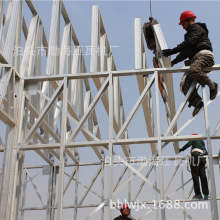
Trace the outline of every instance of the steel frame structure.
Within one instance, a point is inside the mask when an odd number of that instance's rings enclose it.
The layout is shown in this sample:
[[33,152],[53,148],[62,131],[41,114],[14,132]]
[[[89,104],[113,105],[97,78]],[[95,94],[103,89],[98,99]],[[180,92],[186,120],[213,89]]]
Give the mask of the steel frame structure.
[[[31,1],[25,1],[33,15],[28,30],[23,13],[23,1],[13,1],[9,3],[6,15],[4,13],[4,1],[1,1],[0,14],[1,49],[0,54],[1,87],[0,92],[0,118],[6,128],[6,140],[1,142],[0,152],[3,156],[3,163],[0,174],[0,219],[25,219],[25,212],[33,210],[44,210],[46,219],[63,219],[63,209],[74,209],[74,219],[79,219],[79,209],[92,208],[91,212],[85,214],[82,218],[88,220],[99,213],[99,219],[106,219],[106,212],[109,219],[113,219],[114,214],[111,204],[123,188],[128,185],[127,201],[137,204],[153,204],[152,200],[137,200],[147,185],[155,194],[156,206],[178,199],[182,203],[191,202],[190,196],[192,192],[192,187],[186,196],[185,187],[192,179],[184,180],[183,162],[188,158],[178,156],[170,157],[166,160],[179,162],[174,168],[171,177],[164,176],[163,155],[163,149],[170,143],[174,143],[174,151],[178,154],[178,142],[189,140],[206,140],[209,154],[207,158],[211,211],[210,215],[213,220],[219,219],[218,208],[219,195],[217,195],[216,189],[214,165],[220,165],[220,155],[212,155],[212,142],[219,139],[220,119],[217,123],[213,133],[211,133],[208,111],[208,107],[213,101],[207,101],[205,88],[202,88],[204,105],[204,118],[206,133],[195,136],[189,135],[179,135],[197,116],[190,119],[178,130],[176,120],[180,117],[195,84],[191,88],[176,112],[172,78],[172,74],[186,71],[188,67],[178,68],[171,68],[169,58],[165,59],[161,56],[161,50],[167,47],[159,24],[154,26],[157,48],[157,56],[161,68],[147,69],[146,55],[140,19],[135,19],[135,70],[129,70],[117,71],[113,56],[98,5],[93,7],[92,20],[90,73],[87,73],[82,50],[64,5],[62,1],[53,0],[49,42],[48,44],[42,21]],[[126,118],[120,82],[126,77],[136,76],[140,95]],[[151,158],[152,164],[144,175],[144,165],[137,168],[133,165],[145,161],[141,159],[133,160],[130,145],[150,144],[151,152]],[[128,128],[141,105],[142,107],[148,136],[144,138],[129,138]],[[104,139],[101,136],[102,132],[100,122],[97,116],[97,107],[100,102],[103,106],[108,118],[108,138]],[[42,206],[28,207],[26,203],[28,183],[32,185]],[[44,161],[44,165],[34,166],[24,166],[25,154],[29,151],[34,152]],[[34,179],[41,174],[48,175],[48,187],[46,200],[41,194]],[[91,167],[98,167],[90,183],[81,183],[79,176],[82,167],[86,167],[90,173]],[[96,158],[95,162],[80,162],[80,152],[81,148],[89,148]],[[166,209],[160,209],[151,208],[137,219],[143,219],[151,213],[155,211],[155,219],[166,219]],[[161,134],[161,102],[165,107],[168,125],[165,135]],[[74,196],[70,205],[64,205],[64,195],[74,182]],[[168,190],[177,172],[180,168],[181,181],[175,190],[168,194]],[[25,53],[21,56],[18,49],[22,47],[22,29],[25,39],[25,51],[30,50],[36,52],[38,48],[44,49],[38,53]],[[165,103],[160,101],[158,78],[159,73],[163,80]],[[136,178],[140,178],[141,183],[134,195],[130,192],[134,190],[131,183]],[[98,198],[99,202],[91,204],[84,204],[90,193]],[[115,164],[122,164],[123,168],[115,182],[115,176],[116,168]],[[195,219],[184,209],[178,209],[185,219]],[[42,73],[42,53],[46,54],[46,72]],[[63,35],[61,40],[61,20],[63,16],[64,24]],[[33,177],[29,171],[35,169],[41,170]],[[66,48],[74,49],[73,53],[61,53]],[[100,188],[92,189],[100,177]],[[97,92],[90,87],[90,79],[94,82]],[[216,65],[209,69],[215,71],[220,69],[220,65]],[[174,197],[181,190],[182,198]],[[153,96],[156,104],[156,110],[153,109]],[[85,189],[84,194],[79,190],[80,186]],[[154,172],[153,181],[148,177]],[[71,173],[67,173],[67,168],[72,168]],[[99,49],[104,47],[104,53]],[[159,186],[157,179],[159,175]]]

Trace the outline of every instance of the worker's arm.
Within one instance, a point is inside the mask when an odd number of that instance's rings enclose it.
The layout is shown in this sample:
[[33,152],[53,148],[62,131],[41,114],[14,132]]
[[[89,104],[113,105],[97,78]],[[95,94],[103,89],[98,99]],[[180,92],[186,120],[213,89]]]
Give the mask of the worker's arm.
[[186,143],[183,147],[179,149],[179,152],[183,151],[191,146],[193,143],[194,142],[190,141]]
[[167,57],[174,54],[178,53],[179,51],[178,47],[176,47],[172,49],[166,49],[162,50],[162,55],[166,57]]
[[202,34],[203,34],[201,29],[199,28],[195,25],[191,25],[191,27],[190,25],[188,30],[187,28],[187,34],[184,41],[181,44],[177,45],[178,50],[180,51],[187,50],[189,48],[190,48],[194,47],[197,43]]
[[171,61],[172,66],[186,59],[187,58],[187,54],[183,52],[180,52],[173,61]]

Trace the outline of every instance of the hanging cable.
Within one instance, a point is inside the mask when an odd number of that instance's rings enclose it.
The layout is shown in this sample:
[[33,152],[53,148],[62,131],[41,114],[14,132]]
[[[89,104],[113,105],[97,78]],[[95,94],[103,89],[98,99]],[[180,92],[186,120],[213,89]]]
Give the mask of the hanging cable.
[[152,17],[152,9],[151,4],[151,0],[150,1],[150,17]]

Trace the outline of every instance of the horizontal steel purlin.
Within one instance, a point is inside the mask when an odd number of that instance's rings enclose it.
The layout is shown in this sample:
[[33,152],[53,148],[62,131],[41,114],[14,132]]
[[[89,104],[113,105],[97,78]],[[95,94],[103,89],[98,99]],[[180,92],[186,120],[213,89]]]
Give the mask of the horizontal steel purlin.
[[[77,206],[72,205],[68,206],[63,206],[63,209],[80,208],[86,208],[97,207],[100,205],[98,204],[85,204],[87,205]],[[47,209],[46,205],[45,207],[29,207],[21,209],[22,210],[27,210],[25,211],[32,210],[45,210]],[[155,204],[155,202],[149,201],[142,201],[142,202],[140,201],[136,202],[136,201],[132,204],[136,205],[147,204]],[[190,199],[184,199],[186,200],[181,199],[177,201],[182,202],[199,202],[197,203],[201,202],[200,200]],[[170,202],[170,200],[164,200],[164,203]],[[108,204],[103,205],[107,207],[110,205]],[[215,198],[218,200],[220,200],[220,197]],[[53,208],[57,209],[56,207]]]
[[[111,141],[113,145],[130,144],[134,144],[153,143],[157,143],[159,139],[160,138],[154,137],[152,138],[144,138],[124,139],[120,139],[116,141],[113,140]],[[205,140],[209,137],[205,135],[198,135],[194,136],[190,135],[185,135],[187,136],[176,136],[164,137],[160,137],[161,141],[166,143],[169,142],[178,141],[201,140]],[[103,140],[101,141],[97,141],[77,142],[71,142],[65,145],[66,148],[86,147],[95,146],[105,146],[109,145],[110,142],[107,140]],[[60,143],[50,143],[52,144],[47,144],[25,145],[19,150],[23,151],[31,150],[54,149],[59,149],[60,145]],[[220,136],[209,136],[210,138],[214,140],[216,139],[220,139]]]
[[[89,163],[80,163],[76,165],[77,164],[72,163],[66,164],[66,167],[84,166],[101,166],[99,165],[104,164],[106,165],[110,163],[108,162],[93,162]],[[180,156],[176,157],[171,157],[161,158],[165,161],[168,160],[172,161],[177,160],[186,160],[190,157],[181,156],[183,157]],[[218,155],[214,155],[212,156],[214,164],[219,165],[218,163],[219,161],[219,157]],[[43,168],[43,164],[42,166],[26,166],[23,168],[30,169],[41,169]],[[146,160],[132,160],[132,163],[139,163],[146,162]],[[113,164],[120,164],[123,162],[117,161],[113,161]],[[147,160],[149,161],[154,161],[156,162],[159,160],[156,158],[154,160],[152,159]],[[55,164],[54,166],[59,166]]]
[[[100,72],[92,73],[80,73],[57,75],[46,76],[26,77],[23,78],[25,81],[30,83],[33,82],[52,81],[63,80],[64,77],[66,77],[70,80],[71,79],[80,79],[102,77],[106,77],[110,74],[114,76],[124,76],[139,75],[143,75],[154,74],[155,71],[158,71],[159,74],[177,73],[181,73],[185,72],[190,68],[188,67],[184,67],[180,68],[151,68],[145,69],[131,70],[111,71]],[[215,71],[220,70],[220,65],[214,65],[213,67],[204,69],[207,71]]]
[[[84,166],[100,166],[102,164],[108,165],[110,163],[108,162],[101,162],[103,163],[97,162],[93,162],[95,163],[80,163],[76,165],[77,164],[68,164],[64,165],[67,167]],[[165,157],[161,159],[164,161],[169,161],[182,160],[186,160],[190,157],[183,157],[179,156],[177,157]],[[218,165],[219,159],[218,155],[214,155],[212,156],[213,160],[213,164],[215,165]],[[23,168],[30,169],[40,169],[44,167],[42,166],[28,166]],[[132,160],[131,163],[142,163],[146,162],[146,160]],[[156,162],[160,161],[156,158],[154,159],[149,159],[148,162]],[[113,161],[113,164],[124,164],[120,161]],[[59,165],[55,165],[53,166],[57,166]]]

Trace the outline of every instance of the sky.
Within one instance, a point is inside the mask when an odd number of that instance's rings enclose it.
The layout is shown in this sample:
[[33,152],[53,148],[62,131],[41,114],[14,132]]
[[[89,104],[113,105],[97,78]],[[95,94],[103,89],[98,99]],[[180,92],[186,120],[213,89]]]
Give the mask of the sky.
[[[142,24],[149,21],[150,11],[150,1],[99,1],[69,1],[65,0],[64,3],[74,29],[83,50],[87,71],[90,72],[90,56],[85,54],[87,49],[91,44],[91,31],[92,5],[98,5],[100,10],[109,42],[112,47],[112,51],[116,65],[118,70],[130,70],[135,68],[134,45],[134,18],[141,18]],[[220,30],[219,26],[220,16],[219,11],[220,5],[220,1],[160,1],[152,0],[151,5],[152,16],[159,22],[165,38],[168,48],[173,48],[183,41],[185,32],[179,24],[179,19],[180,15],[183,11],[190,10],[194,12],[197,17],[196,21],[206,23],[209,30],[209,37],[212,43],[216,64],[220,64],[220,46],[219,42]],[[120,77],[120,82],[125,112],[127,117],[139,96],[136,79],[133,75],[132,77]],[[41,1],[36,0],[32,2],[36,8],[43,23],[47,38],[49,41],[50,20],[52,8],[52,1]],[[128,129],[130,138],[137,138],[145,137],[147,131],[143,122],[143,111],[140,109],[135,116]],[[205,131],[203,112],[179,135],[185,135],[195,133],[203,134]],[[105,113],[101,104],[96,107],[103,140],[108,139],[108,129],[106,129],[108,122],[108,118]],[[220,107],[220,100],[218,97],[209,108],[210,128],[212,134],[219,118],[218,110]],[[173,74],[175,100],[177,109],[185,98],[179,89],[179,83],[183,73]],[[131,153],[137,158],[141,156],[150,156],[150,147],[145,145],[131,145]],[[208,219],[210,215],[210,203],[209,210],[191,210],[188,212],[196,216],[195,219]],[[80,181],[86,182],[92,178],[98,168],[82,169],[82,172],[87,174],[80,176]],[[28,152],[25,161],[25,165],[36,164],[40,164],[41,160],[36,155]],[[186,108],[178,121],[178,127],[184,124],[186,120],[190,119],[193,109]],[[39,185],[39,190],[43,193],[47,191],[46,176],[41,177],[36,177],[36,181]],[[27,212],[24,219],[44,219],[44,213],[36,212]],[[162,133],[166,132],[167,123],[162,103],[161,111],[162,113],[161,123]],[[152,58],[153,54],[147,48],[145,43],[148,68],[153,68]],[[175,210],[167,211],[167,219],[179,219],[179,212]],[[171,143],[163,150],[163,155],[168,156],[175,156]],[[140,199],[147,200],[153,199],[153,195],[150,188],[146,188],[147,196],[141,194]],[[174,166],[164,168],[166,183],[170,176],[174,169]],[[219,71],[213,71],[212,75],[209,75],[212,80],[216,82],[220,82],[220,78]],[[213,141],[212,150],[215,155],[219,153],[219,140]],[[88,161],[87,149],[80,149],[81,157],[81,161]],[[73,210],[64,210],[64,219],[73,219]],[[24,14],[28,27],[31,15],[24,4]],[[125,187],[115,199],[122,199],[127,196]],[[85,203],[91,204],[93,201],[99,201],[93,195],[89,195],[88,199]],[[136,188],[135,186],[142,181],[136,179],[132,184],[132,196]],[[34,196],[27,199],[27,204],[38,204],[33,201],[38,199]],[[216,183],[220,182],[218,167],[215,167]],[[140,217],[144,210],[137,212],[132,212],[132,216],[136,218]],[[79,220],[84,219],[84,210],[79,210]],[[72,201],[70,190],[64,202]],[[119,167],[114,173],[117,178],[123,167]],[[184,167],[186,177],[190,178],[190,174]],[[183,61],[174,67],[184,67]],[[147,219],[155,219],[154,214],[150,214]],[[176,179],[171,188],[175,188],[178,181]],[[97,190],[100,186],[100,182],[92,189]],[[121,154],[121,149],[115,148],[116,153]],[[220,194],[219,184],[216,184],[218,195]],[[182,156],[189,155],[189,151],[180,154]],[[84,188],[80,185],[79,192],[83,193]],[[85,213],[90,213],[93,209],[87,209]],[[95,157],[91,155],[90,161],[94,161]],[[31,171],[33,175],[40,171],[39,170],[35,171]],[[114,216],[120,215],[118,211],[115,211]],[[70,167],[66,172],[71,173]],[[154,176],[148,177],[153,181]],[[97,91],[93,91],[93,98]],[[100,218],[95,215],[94,220]],[[208,87],[206,89],[208,96],[209,94]],[[186,191],[190,189],[191,185],[189,185]],[[181,147],[186,142],[181,142]],[[33,189],[29,186],[30,193]],[[45,72],[44,68],[41,72]],[[175,58],[175,55],[170,58]],[[199,92],[201,95],[201,88]],[[179,174],[178,178],[181,178]],[[218,206],[220,207],[219,201]]]

